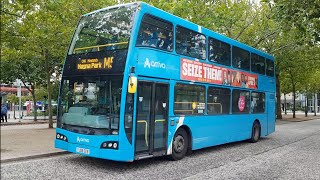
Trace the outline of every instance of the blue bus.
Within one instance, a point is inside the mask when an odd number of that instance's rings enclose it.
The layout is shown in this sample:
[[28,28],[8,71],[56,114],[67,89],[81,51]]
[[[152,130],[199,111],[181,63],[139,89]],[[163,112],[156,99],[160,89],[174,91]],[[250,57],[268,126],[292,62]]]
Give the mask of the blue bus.
[[181,159],[193,150],[233,142],[247,140],[255,142],[275,131],[275,85],[274,60],[272,56],[251,47],[166,12],[142,2],[112,6],[89,13],[82,16],[74,33],[64,64],[59,95],[58,113],[55,144],[56,148],[87,156],[117,161],[129,162],[141,159],[159,156],[168,156],[175,160]]

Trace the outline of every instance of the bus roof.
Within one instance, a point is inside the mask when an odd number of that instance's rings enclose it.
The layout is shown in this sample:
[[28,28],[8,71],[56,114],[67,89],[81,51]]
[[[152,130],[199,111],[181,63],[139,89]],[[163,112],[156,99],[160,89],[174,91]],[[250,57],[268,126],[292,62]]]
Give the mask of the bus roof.
[[110,6],[100,9],[93,11],[83,15],[83,16],[87,16],[98,12],[107,10],[121,7],[126,6],[136,5],[142,3],[140,2],[134,2],[132,3],[120,4],[112,6]]
[[257,54],[274,61],[274,57],[271,55],[261,50],[252,47],[239,41],[230,38],[226,36],[209,29],[201,26],[189,21],[177,16],[163,10],[155,7],[144,2],[139,1],[139,2],[130,3],[122,4],[111,6],[104,8],[88,13],[82,16],[87,16],[98,12],[110,9],[126,6],[136,5],[140,5],[141,9],[148,9],[148,11],[155,11],[154,13],[150,13],[152,14],[159,17],[165,17],[161,15],[165,15],[170,16],[170,20],[173,24],[177,24],[192,30],[203,34],[227,43],[233,46],[237,46],[238,47],[249,51]]

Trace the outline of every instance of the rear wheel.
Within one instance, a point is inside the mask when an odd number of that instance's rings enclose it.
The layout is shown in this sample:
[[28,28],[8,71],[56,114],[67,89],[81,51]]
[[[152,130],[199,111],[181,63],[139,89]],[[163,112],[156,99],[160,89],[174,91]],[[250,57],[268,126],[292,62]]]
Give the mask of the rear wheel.
[[186,155],[188,148],[188,136],[185,130],[181,128],[175,133],[175,135],[173,141],[172,147],[172,151],[171,158],[174,160],[178,160],[182,159]]
[[260,137],[261,129],[260,124],[256,121],[255,121],[252,128],[252,134],[250,140],[250,142],[254,143],[258,141],[259,141]]

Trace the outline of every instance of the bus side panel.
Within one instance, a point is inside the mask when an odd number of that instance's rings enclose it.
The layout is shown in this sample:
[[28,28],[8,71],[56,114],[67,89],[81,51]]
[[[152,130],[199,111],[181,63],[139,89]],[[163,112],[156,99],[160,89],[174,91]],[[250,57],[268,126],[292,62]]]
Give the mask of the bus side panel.
[[217,116],[211,115],[199,117],[200,116],[190,116],[184,117],[184,124],[190,128],[192,135],[192,142],[193,144],[192,149],[194,150],[212,146],[249,139],[251,137],[252,129],[253,122],[258,119],[261,125],[261,135],[265,137],[268,133],[267,128],[268,128],[267,113],[257,114],[248,115],[250,114],[238,115],[221,115]]
[[[136,53],[137,60],[136,69],[137,75],[152,77],[162,78],[169,79],[174,79],[180,76],[178,75],[180,74],[175,74],[180,72],[180,61],[178,57],[178,56],[167,53],[152,49],[137,48],[135,53]],[[176,72],[177,73],[172,73],[172,72]]]
[[229,115],[220,115],[218,116],[201,116],[201,119],[198,115],[193,117],[191,116],[185,117],[184,124],[189,127],[192,133],[193,143],[192,149],[194,150],[206,147],[238,141],[244,140],[249,138],[251,133],[252,122],[248,115],[239,115],[235,116]]
[[273,93],[266,93],[268,101],[267,99],[268,118],[268,134],[272,134],[270,133],[275,132],[275,123],[276,119],[275,114],[275,94]]
[[258,81],[258,90],[260,91],[275,92],[275,78],[271,78],[266,76],[260,75],[259,74]]
[[181,125],[176,124],[175,126],[169,126],[169,137],[168,146],[170,146],[172,140],[175,132],[180,126],[185,125],[190,128],[192,136],[192,149],[194,150],[217,145],[249,139],[251,136],[253,123],[256,119],[260,121],[261,127],[261,136],[265,136],[269,134],[268,129],[268,125],[267,113],[259,114],[231,115],[225,115],[215,116],[211,115],[198,117],[198,116],[173,117],[169,118],[176,122],[180,120]]

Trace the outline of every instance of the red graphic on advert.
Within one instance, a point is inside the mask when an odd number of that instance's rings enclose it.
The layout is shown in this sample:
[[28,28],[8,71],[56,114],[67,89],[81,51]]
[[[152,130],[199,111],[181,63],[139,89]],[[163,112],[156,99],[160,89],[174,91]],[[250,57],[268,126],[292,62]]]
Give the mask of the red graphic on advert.
[[238,107],[240,112],[242,112],[244,110],[245,106],[245,100],[244,96],[240,96],[238,102]]
[[248,88],[253,89],[258,89],[258,76],[254,74],[249,73],[218,66],[197,61],[181,58],[180,63],[181,63],[180,76],[181,79],[193,81],[203,82],[215,84],[221,84],[236,87]]

